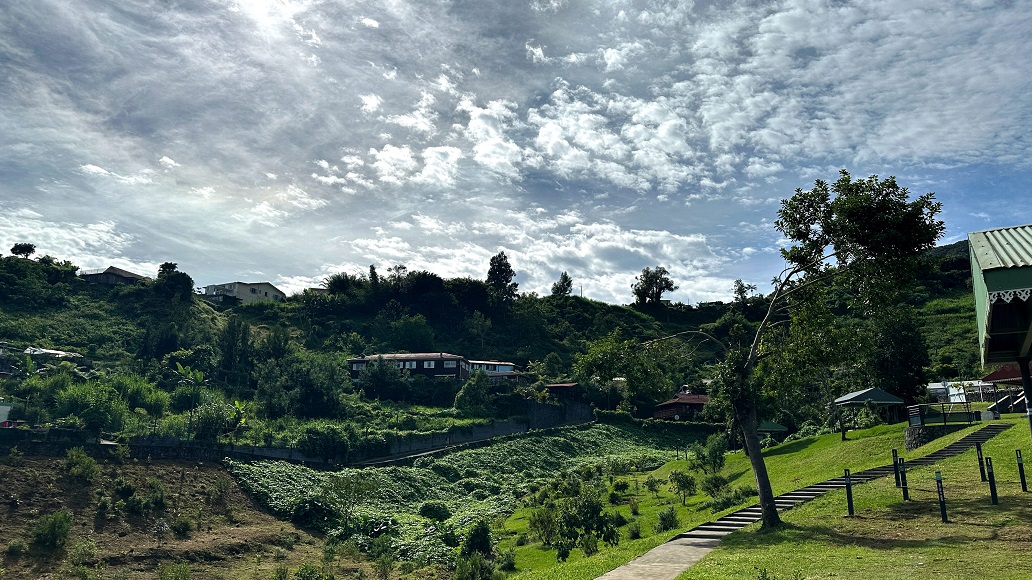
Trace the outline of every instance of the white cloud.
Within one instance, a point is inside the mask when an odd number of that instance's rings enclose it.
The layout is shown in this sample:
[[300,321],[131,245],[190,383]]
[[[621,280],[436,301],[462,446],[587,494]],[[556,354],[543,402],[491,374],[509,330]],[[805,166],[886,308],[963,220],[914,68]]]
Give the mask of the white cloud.
[[361,95],[359,99],[363,102],[361,108],[364,113],[370,114],[379,110],[381,106],[382,100],[380,96],[375,94],[370,94],[366,95]]
[[408,146],[399,147],[387,144],[380,150],[373,149],[369,152],[376,160],[371,164],[377,172],[380,181],[393,184],[400,184],[411,176],[418,166],[411,150]]
[[182,166],[172,159],[167,156],[163,156],[158,162],[165,168],[170,169]]
[[371,18],[365,17],[360,20],[362,25],[371,28],[380,28],[380,23],[376,20]]

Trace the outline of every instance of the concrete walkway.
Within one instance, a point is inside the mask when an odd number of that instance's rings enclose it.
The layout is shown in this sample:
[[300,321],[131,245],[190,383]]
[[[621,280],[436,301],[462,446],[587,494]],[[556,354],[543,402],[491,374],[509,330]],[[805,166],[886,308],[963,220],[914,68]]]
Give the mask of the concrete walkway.
[[720,539],[675,538],[667,543],[660,545],[634,560],[599,577],[603,580],[672,580],[719,545]]
[[[672,540],[655,548],[626,564],[597,578],[603,580],[673,580],[719,545],[722,537],[750,524],[760,520],[760,508],[757,504],[724,516],[712,522],[706,522],[679,535]],[[906,462],[908,466],[928,465],[943,459],[957,455],[989,439],[1010,427],[1010,424],[990,424],[927,456]],[[838,477],[777,496],[775,502],[779,511],[784,511],[796,505],[813,499],[829,491],[846,487],[844,478]],[[893,465],[886,465],[851,474],[853,485],[894,473]]]

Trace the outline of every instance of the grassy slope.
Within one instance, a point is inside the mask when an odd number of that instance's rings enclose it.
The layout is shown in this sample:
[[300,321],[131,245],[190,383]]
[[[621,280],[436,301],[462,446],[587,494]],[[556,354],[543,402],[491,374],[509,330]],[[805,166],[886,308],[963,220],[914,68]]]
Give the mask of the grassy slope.
[[[555,565],[555,550],[543,550],[538,543],[517,548],[517,566],[522,572],[513,577],[522,580],[567,580],[590,579],[627,562],[675,536],[679,532],[743,507],[738,505],[715,515],[701,505],[708,498],[702,493],[689,499],[687,507],[682,507],[666,489],[654,500],[642,488],[640,520],[643,538],[635,541],[622,541],[618,547],[604,549],[592,558],[583,558],[579,550],[575,550],[566,564]],[[850,432],[847,442],[842,442],[838,434],[804,439],[769,449],[764,454],[775,492],[779,494],[841,475],[844,467],[855,471],[891,463],[891,448],[903,449],[903,424],[878,426],[871,429]],[[739,453],[730,454],[723,473],[732,477],[734,485],[755,485],[747,457]],[[652,530],[658,511],[668,505],[675,505],[681,524],[678,531],[655,534]],[[970,429],[939,439],[915,451],[913,457],[924,455],[942,447],[966,434]],[[506,526],[514,533],[525,530],[529,510],[523,509],[516,512]],[[673,469],[688,470],[686,461],[670,461],[650,474],[665,479]],[[742,570],[738,569],[730,577],[742,578]],[[643,481],[650,473],[641,473],[638,478]],[[629,515],[626,507],[622,507],[623,514]],[[501,545],[507,548],[507,540]]]
[[[717,550],[679,578],[753,578],[764,568],[779,578],[866,578],[871,580],[922,577],[949,578],[1026,578],[1030,576],[1023,561],[1031,535],[1032,496],[1021,493],[1013,450],[1029,446],[1029,432],[1024,420],[1011,418],[1017,425],[984,445],[985,456],[995,457],[1000,504],[991,506],[987,484],[980,482],[974,450],[935,465],[909,471],[912,502],[904,503],[890,476],[853,489],[858,517],[846,518],[845,491],[831,493],[784,514],[785,530],[761,535],[754,525],[725,539]],[[770,459],[777,487],[784,487],[785,478],[792,469],[803,470],[805,480],[820,473],[839,474],[845,465],[866,466],[869,460],[884,464],[894,437],[878,436],[858,441],[856,461],[842,461],[849,457],[839,453],[809,460],[798,454]],[[934,470],[942,470],[951,523],[941,524],[936,498]],[[941,439],[911,454],[917,458],[966,434],[977,426]]]

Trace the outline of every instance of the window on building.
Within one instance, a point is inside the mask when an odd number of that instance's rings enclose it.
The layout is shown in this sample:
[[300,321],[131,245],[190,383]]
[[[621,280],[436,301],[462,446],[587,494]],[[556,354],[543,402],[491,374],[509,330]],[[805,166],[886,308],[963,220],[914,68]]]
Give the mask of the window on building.
[[456,368],[457,365],[455,360],[447,360],[443,362],[443,367],[446,368]]
[[251,288],[250,291],[251,294],[257,294],[257,289],[255,288]]
[[423,365],[423,369],[424,368],[430,369],[435,367],[435,361],[424,361]]
[[416,361],[406,361],[405,364],[405,368],[410,369],[412,369],[416,368]]
[[396,364],[396,368],[404,368],[404,363],[400,361],[399,361],[394,364]]
[[353,370],[354,370],[358,371],[363,369],[366,367],[366,363],[354,363],[353,366]]

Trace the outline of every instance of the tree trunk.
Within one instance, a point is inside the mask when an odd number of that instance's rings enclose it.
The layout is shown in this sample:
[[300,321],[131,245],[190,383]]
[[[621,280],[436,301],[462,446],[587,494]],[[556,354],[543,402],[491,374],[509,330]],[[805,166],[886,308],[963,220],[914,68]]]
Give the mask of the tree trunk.
[[747,409],[737,408],[736,413],[743,436],[743,443],[753,470],[759,494],[759,501],[762,513],[762,522],[761,529],[767,530],[779,527],[781,523],[780,517],[777,511],[773,491],[760,446],[758,431],[759,422],[755,408],[750,405]]

